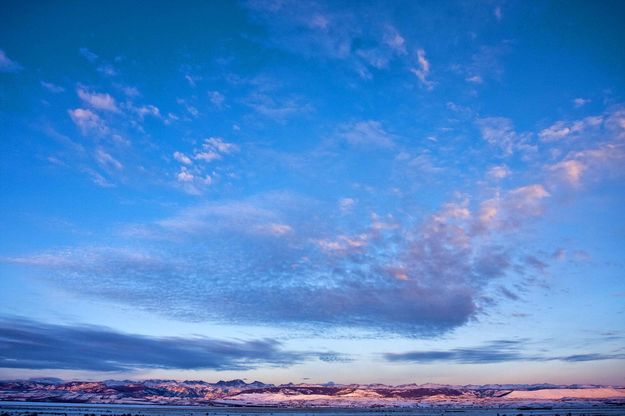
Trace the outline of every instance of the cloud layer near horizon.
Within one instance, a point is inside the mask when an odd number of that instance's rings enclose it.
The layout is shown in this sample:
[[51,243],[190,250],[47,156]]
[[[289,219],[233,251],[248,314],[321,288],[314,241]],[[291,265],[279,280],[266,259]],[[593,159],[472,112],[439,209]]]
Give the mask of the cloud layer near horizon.
[[324,359],[329,353],[300,352],[286,351],[278,341],[269,339],[247,340],[221,340],[204,337],[155,337],[123,333],[104,327],[85,325],[57,325],[25,319],[2,317],[0,321],[0,368],[107,371],[112,372],[154,369],[202,369],[225,370],[246,370],[260,366],[288,366],[315,358]]

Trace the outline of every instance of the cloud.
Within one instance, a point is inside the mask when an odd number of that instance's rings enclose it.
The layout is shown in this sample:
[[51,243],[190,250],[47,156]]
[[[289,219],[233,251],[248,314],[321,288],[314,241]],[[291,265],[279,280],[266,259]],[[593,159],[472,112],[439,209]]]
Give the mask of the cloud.
[[257,228],[260,233],[265,233],[276,236],[282,236],[290,234],[294,232],[293,228],[287,224],[271,223],[272,224],[261,225]]
[[333,255],[343,255],[352,254],[356,252],[361,252],[369,243],[369,234],[361,234],[353,236],[340,235],[333,239],[321,239],[317,241],[318,246],[324,251]]
[[405,38],[398,32],[396,28],[389,26],[385,32],[383,36],[383,42],[399,54],[406,54],[406,45]]
[[114,112],[118,112],[119,110],[114,99],[111,95],[103,93],[97,93],[89,91],[82,87],[77,87],[77,93],[80,99],[85,103],[91,107],[100,110]]
[[593,116],[572,122],[559,121],[539,132],[539,137],[546,142],[557,141],[581,133],[589,128],[600,127],[604,120],[603,116]]
[[208,186],[212,185],[219,175],[215,172],[216,167],[210,167],[209,162],[213,162],[221,160],[227,156],[237,152],[241,149],[238,144],[226,142],[222,137],[208,137],[202,141],[201,145],[191,150],[191,155],[176,150],[173,154],[175,160],[183,165],[178,168],[178,172],[175,174],[177,183],[182,185],[181,188],[190,195],[201,195]]
[[146,116],[151,116],[156,118],[160,118],[161,116],[159,108],[153,105],[143,105],[138,107],[132,106],[126,106],[130,107],[139,117],[142,122]]
[[452,70],[460,75],[467,81],[475,85],[482,84],[489,80],[500,81],[504,72],[504,67],[502,60],[503,55],[510,50],[509,41],[503,41],[499,44],[493,45],[483,45],[479,47],[477,51],[473,53],[469,59],[461,64],[453,65]]
[[415,351],[402,353],[390,353],[384,354],[385,360],[393,362],[408,362],[427,363],[445,361],[466,364],[482,364],[525,360],[525,356],[521,353],[522,343],[518,341],[499,340],[488,343],[481,347],[473,348],[461,348],[450,350]]
[[90,62],[93,63],[98,60],[98,55],[94,53],[86,47],[83,47],[79,49],[80,54],[86,59]]
[[222,94],[218,91],[209,91],[208,94],[210,100],[213,105],[218,108],[222,108],[224,105],[225,98],[223,94]]
[[580,182],[583,173],[586,167],[583,163],[577,160],[566,160],[550,166],[550,170],[556,172],[558,176],[568,183],[572,185],[578,185]]
[[187,171],[187,168],[183,167],[182,167],[177,175],[177,180],[181,182],[189,182],[193,181],[194,177],[194,175],[193,175]]
[[503,151],[504,155],[508,156],[512,154],[514,150],[526,140],[527,136],[519,134],[514,130],[514,125],[510,119],[502,117],[487,117],[476,120],[476,123],[481,133],[483,139],[487,141],[490,145],[498,147]]
[[103,63],[105,64],[102,64],[97,67],[97,71],[99,72],[103,75],[110,77],[116,76],[117,75],[117,71],[112,65]]
[[223,154],[230,154],[235,152],[239,150],[239,146],[233,143],[226,142],[223,138],[219,137],[210,137],[206,139],[202,145],[202,149]]
[[351,198],[343,198],[338,201],[338,205],[341,212],[345,213],[349,212],[353,209],[357,202],[355,199]]
[[607,175],[619,176],[625,173],[623,162],[625,158],[625,146],[622,141],[625,137],[625,112],[621,106],[615,106],[602,114],[571,121],[558,121],[540,132],[539,135],[545,146],[549,146],[554,161],[545,164],[544,168],[550,176],[554,187],[565,185],[577,188],[585,182],[596,181]]
[[64,92],[66,90],[62,87],[57,85],[50,82],[42,81],[40,83],[42,87],[46,89],[48,91],[56,94]]
[[[136,307],[182,320],[228,322],[237,324],[296,325],[301,328],[337,328],[348,326],[369,330],[385,330],[399,333],[429,335],[445,332],[467,322],[476,312],[477,292],[471,281],[488,277],[476,277],[477,269],[472,269],[472,253],[456,228],[432,223],[410,238],[415,241],[397,246],[387,246],[386,238],[398,239],[389,235],[401,231],[395,227],[379,227],[380,219],[373,219],[370,227],[359,234],[335,236],[335,232],[319,223],[311,223],[309,219],[320,212],[319,204],[286,194],[271,194],[255,200],[207,203],[162,220],[146,228],[130,228],[128,236],[136,244],[138,238],[147,239],[154,248],[144,251],[129,248],[85,247],[2,260],[42,268],[49,279],[70,289],[79,290],[81,295],[132,303]],[[387,254],[372,258],[371,252],[380,250]],[[397,278],[400,268],[406,276],[405,281]],[[483,253],[478,256],[482,260],[489,254]]]
[[504,165],[498,165],[500,166],[495,166],[491,167],[488,171],[488,176],[494,179],[500,180],[505,178],[510,175],[510,171],[508,167]]
[[605,354],[597,353],[563,356],[550,356],[534,354],[527,354],[527,342],[522,340],[496,340],[475,348],[459,348],[448,350],[438,350],[416,351],[401,353],[387,353],[383,355],[386,360],[392,362],[409,362],[420,363],[449,362],[463,364],[484,364],[523,361],[567,361],[571,362],[578,361],[593,361],[619,359],[625,359],[625,353]]
[[430,64],[426,57],[425,51],[422,49],[418,49],[417,53],[418,67],[410,70],[419,80],[424,87],[429,90],[433,89],[434,83],[430,80],[428,78],[430,71]]
[[479,212],[474,224],[474,229],[479,232],[481,230],[499,230],[514,229],[519,227],[526,222],[529,218],[542,216],[544,208],[543,200],[551,196],[542,184],[532,184],[526,186],[515,188],[500,196],[493,198],[487,199],[481,202]]
[[185,166],[179,166],[175,175],[178,184],[182,184],[181,188],[186,192],[193,195],[201,195],[208,186],[212,185],[219,175],[215,170],[217,167],[210,167],[209,162],[219,161],[227,156],[237,152],[241,149],[237,144],[228,142],[224,139],[220,137],[210,137],[203,140],[201,145],[191,150],[190,154],[184,153],[176,150],[173,154],[174,160]]
[[83,135],[88,135],[91,133],[98,135],[103,135],[108,133],[109,129],[103,120],[95,113],[88,109],[77,108],[75,109],[68,110],[70,117],[74,123],[80,130]]
[[268,46],[311,58],[341,62],[364,79],[373,78],[372,70],[380,70],[388,67],[389,62],[406,55],[406,41],[397,28],[384,19],[375,19],[364,24],[358,15],[367,12],[367,6],[347,7],[331,3],[289,1],[279,2],[258,0],[245,2],[252,18],[265,27],[268,36],[262,41]]
[[501,21],[503,17],[503,13],[501,7],[502,6],[496,6],[493,13],[497,21]]
[[90,168],[85,168],[81,169],[81,171],[87,174],[91,179],[93,183],[103,188],[110,188],[115,187],[115,185],[111,183],[108,179],[98,172]]
[[547,166],[547,170],[552,173],[556,180],[556,184],[564,184],[576,187],[582,184],[582,179],[591,180],[597,180],[601,177],[607,174],[621,175],[625,174],[623,167],[623,162],[625,162],[625,146],[621,143],[618,141],[604,143],[596,147],[587,148],[582,150],[570,152],[564,160]]
[[105,169],[112,168],[116,170],[123,170],[123,164],[116,159],[109,153],[104,149],[102,147],[98,147],[95,152],[95,157],[98,164]]
[[591,102],[591,100],[589,99],[579,98],[575,98],[573,101],[575,108],[579,108]]
[[[515,247],[493,244],[491,237],[498,239],[543,213],[542,201],[550,195],[541,184],[532,184],[505,192],[480,204],[473,210],[468,200],[443,204],[440,209],[416,223],[400,223],[391,216],[372,215],[368,225],[345,232],[333,219],[337,210],[336,200],[323,203],[289,193],[269,193],[242,200],[218,201],[200,204],[149,224],[131,224],[120,234],[135,246],[139,243],[147,250],[138,251],[120,242],[116,247],[80,247],[67,251],[54,251],[7,259],[3,261],[41,268],[48,279],[71,290],[80,290],[81,295],[132,303],[136,307],[182,320],[224,322],[237,324],[290,325],[306,328],[339,328],[348,326],[368,331],[382,330],[412,336],[426,336],[444,333],[464,324],[483,310],[483,294],[493,282],[506,276],[515,266]],[[181,184],[194,186],[198,178],[184,165],[177,174]]]
[[173,154],[174,159],[181,163],[188,165],[190,165],[193,163],[191,159],[188,156],[181,152],[177,151],[176,150]]
[[248,340],[221,340],[204,337],[155,337],[118,332],[106,327],[82,325],[60,325],[44,323],[25,319],[11,319],[0,317],[0,368],[53,369],[87,370],[96,371],[130,371],[142,369],[190,369],[245,370],[261,366],[288,366],[305,361],[319,354],[299,353],[284,350],[279,342],[270,339]]
[[366,120],[345,124],[340,127],[339,136],[349,143],[355,146],[374,148],[393,148],[395,145],[395,136],[384,129],[380,121],[373,120]]
[[261,115],[279,121],[292,116],[312,111],[312,106],[308,103],[304,102],[302,98],[294,96],[283,97],[273,94],[267,94],[259,92],[254,92],[247,97],[244,101],[245,104]]
[[473,76],[468,76],[465,78],[466,80],[467,81],[474,84],[482,84],[483,82],[483,80],[481,76],[477,75],[471,75]]
[[14,73],[18,72],[22,70],[22,66],[18,63],[10,59],[2,49],[0,49],[0,72]]

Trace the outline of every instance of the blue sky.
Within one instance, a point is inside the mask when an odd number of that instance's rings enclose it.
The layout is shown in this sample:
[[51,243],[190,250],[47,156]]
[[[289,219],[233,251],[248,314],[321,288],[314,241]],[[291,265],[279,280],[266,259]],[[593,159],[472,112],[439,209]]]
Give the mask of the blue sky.
[[625,384],[625,215],[625,52],[622,2],[311,2],[277,1],[108,3],[102,2],[5,2],[0,19],[1,218],[0,238],[0,375],[6,378],[52,375],[68,378],[244,378],[275,382],[433,382],[456,383],[533,382]]

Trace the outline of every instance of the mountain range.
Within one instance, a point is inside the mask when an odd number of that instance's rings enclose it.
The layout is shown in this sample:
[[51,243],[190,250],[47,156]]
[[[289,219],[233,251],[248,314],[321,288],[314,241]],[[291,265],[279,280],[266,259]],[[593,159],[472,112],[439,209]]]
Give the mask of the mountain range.
[[56,378],[36,378],[27,380],[12,380],[0,381],[0,401],[56,402],[61,403],[189,405],[214,406],[328,407],[429,407],[433,406],[464,407],[489,406],[493,407],[530,406],[616,405],[625,406],[625,389],[621,386],[534,384],[498,384],[476,385],[408,384],[393,386],[381,384],[338,384],[331,382],[322,384],[290,383],[277,385],[254,381],[249,383],[239,379],[212,383],[195,380],[182,381],[153,379],[145,380],[64,381]]

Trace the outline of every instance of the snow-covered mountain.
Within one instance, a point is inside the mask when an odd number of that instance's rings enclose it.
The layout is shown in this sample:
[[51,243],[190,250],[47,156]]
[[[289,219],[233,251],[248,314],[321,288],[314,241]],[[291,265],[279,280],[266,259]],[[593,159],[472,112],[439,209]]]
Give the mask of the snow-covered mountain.
[[464,407],[482,406],[501,407],[543,405],[565,406],[570,405],[616,404],[625,406],[625,389],[614,386],[578,385],[567,386],[546,384],[524,385],[510,384],[453,386],[433,383],[392,386],[381,384],[356,384],[344,385],[332,383],[318,384],[296,384],[290,383],[277,386],[256,381],[249,383],[242,380],[219,381],[215,383],[195,380],[180,381],[170,380],[153,380],[133,381],[129,380],[81,381],[64,382],[56,379],[0,381],[0,400],[79,403],[158,404],[219,406],[335,407],[429,407],[433,406]]

